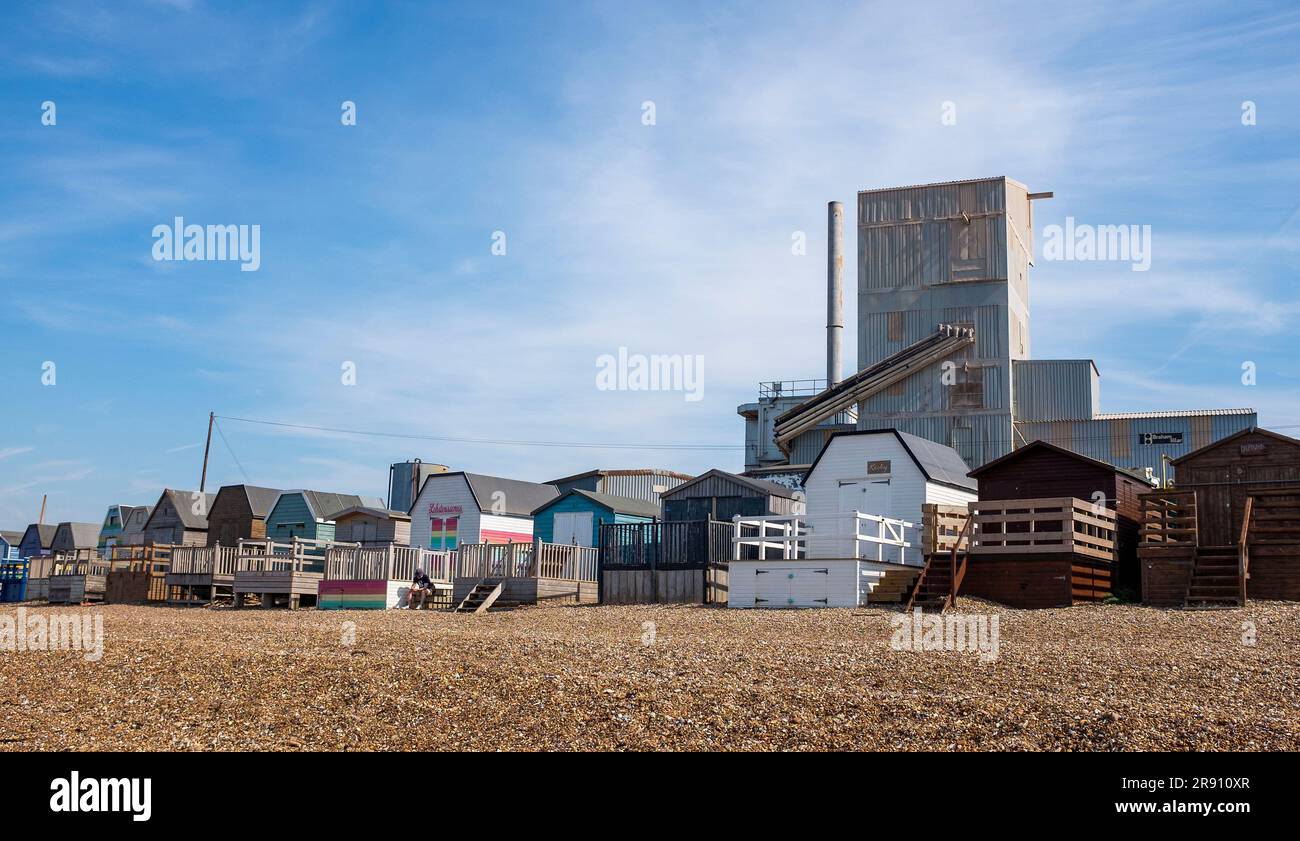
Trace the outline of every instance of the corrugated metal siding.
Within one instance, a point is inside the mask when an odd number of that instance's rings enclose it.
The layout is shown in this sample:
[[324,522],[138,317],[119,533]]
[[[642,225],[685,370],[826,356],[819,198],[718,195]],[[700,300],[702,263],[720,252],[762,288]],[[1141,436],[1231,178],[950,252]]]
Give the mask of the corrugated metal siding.
[[1012,362],[1016,418],[1029,421],[1072,420],[1092,419],[1097,407],[1094,401],[1097,384],[1094,368],[1090,360],[1016,360]]
[[[1043,440],[1117,466],[1138,469],[1149,467],[1159,476],[1162,454],[1176,458],[1241,430],[1257,425],[1257,417],[1254,413],[1245,415],[1179,416],[1153,418],[1129,417],[1070,422],[1065,421],[1016,424],[1023,441]],[[1182,433],[1183,444],[1142,444],[1141,439],[1144,434]]]
[[660,502],[660,492],[655,490],[655,486],[664,486],[666,491],[681,484],[686,480],[661,473],[652,474],[614,474],[601,477],[599,492],[653,502]]
[[[859,290],[906,289],[970,276],[1006,278],[1007,266],[1006,229],[1004,219],[1006,188],[1002,178],[972,183],[925,186],[858,194],[859,239],[858,244],[858,268]],[[978,238],[967,253],[980,255],[963,260],[959,250],[962,237]],[[973,218],[970,226],[960,217],[963,212]]]

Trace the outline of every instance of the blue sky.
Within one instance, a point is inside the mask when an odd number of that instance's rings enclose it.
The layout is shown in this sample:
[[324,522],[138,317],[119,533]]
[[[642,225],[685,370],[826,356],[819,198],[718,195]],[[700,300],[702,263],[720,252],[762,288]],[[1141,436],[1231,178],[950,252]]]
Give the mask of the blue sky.
[[[1106,411],[1255,406],[1265,427],[1300,426],[1296,273],[1300,256],[1300,12],[1287,4],[1087,4],[1035,17],[1021,4],[734,4],[514,3],[496,4],[175,2],[6,4],[0,14],[0,280],[6,293],[0,312],[0,527],[23,527],[49,493],[48,519],[100,520],[108,503],[153,503],[162,487],[197,487],[207,413],[411,435],[562,442],[718,444],[731,450],[655,450],[512,446],[357,437],[222,422],[207,481],[384,494],[388,462],[410,457],[538,481],[594,467],[740,468],[742,425],[734,410],[766,379],[820,376],[823,368],[825,203],[874,187],[1005,174],[1056,197],[1035,207],[1037,231],[1064,220],[1153,226],[1153,268],[1137,274],[1122,264],[1039,262],[1031,278],[1034,356],[1096,359]],[[151,230],[179,215],[194,223],[261,225],[261,270],[242,273],[234,262],[154,262]],[[705,396],[596,390],[595,359],[622,346],[637,352],[703,355]],[[357,126],[340,125],[342,101],[357,103]],[[1244,360],[1258,364],[1258,385],[1240,384]],[[792,232],[807,231],[807,255],[791,255]],[[41,125],[41,102],[56,103],[57,125]],[[357,385],[341,385],[340,365],[355,362]],[[493,231],[506,232],[507,254],[491,255]],[[57,364],[57,385],[41,384],[43,362]],[[942,102],[956,103],[957,124],[941,124]],[[1245,100],[1256,103],[1257,124],[1241,125]],[[644,101],[655,102],[655,125],[641,123]],[[847,329],[845,359],[857,354]]]

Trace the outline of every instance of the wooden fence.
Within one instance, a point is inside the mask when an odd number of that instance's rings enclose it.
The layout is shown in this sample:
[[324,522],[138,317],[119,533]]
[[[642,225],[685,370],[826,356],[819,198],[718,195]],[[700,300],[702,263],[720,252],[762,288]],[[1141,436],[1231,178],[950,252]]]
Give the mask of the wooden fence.
[[945,505],[925,502],[922,506],[922,518],[921,539],[923,555],[950,554],[955,547],[960,552],[966,552],[969,541],[966,528],[970,515],[967,505]]
[[[247,571],[258,572],[288,572],[324,575],[326,553],[331,546],[340,545],[333,542],[294,537],[289,543],[269,540],[240,539],[237,549],[237,572]],[[360,544],[345,544],[356,546]]]
[[729,522],[700,520],[696,521],[661,521],[642,523],[602,525],[600,529],[600,564],[603,569],[703,569],[712,563],[727,563],[731,558],[735,525]]
[[1048,498],[973,502],[969,504],[974,526],[969,550],[972,555],[1019,555],[1053,552],[1073,553],[1108,561],[1115,561],[1115,538],[1116,516],[1114,511],[1077,498]]
[[542,578],[593,582],[597,580],[599,553],[595,548],[571,545],[537,542],[496,544],[484,543],[463,545],[458,548],[456,558],[456,578]]

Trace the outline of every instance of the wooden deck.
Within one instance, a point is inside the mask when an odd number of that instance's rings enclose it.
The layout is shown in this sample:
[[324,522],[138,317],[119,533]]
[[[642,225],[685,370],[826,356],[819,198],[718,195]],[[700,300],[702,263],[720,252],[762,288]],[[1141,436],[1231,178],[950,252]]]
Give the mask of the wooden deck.
[[226,596],[233,596],[234,577],[238,564],[238,546],[209,546],[176,547],[172,552],[170,565],[167,571],[165,583],[168,603],[183,605],[193,605],[209,603]]
[[287,543],[268,540],[241,540],[237,548],[235,569],[232,586],[234,606],[240,608],[245,606],[250,595],[256,597],[263,608],[286,606],[291,609],[315,604],[318,598],[320,581],[324,578],[327,552],[334,543],[296,538]]
[[599,552],[594,548],[538,542],[532,543],[494,544],[468,544],[457,549],[456,568],[452,584],[452,603],[459,605],[479,583],[502,583],[502,591],[494,605],[497,609],[523,605],[556,604],[593,604],[599,602],[598,568]]
[[105,602],[112,604],[162,603],[166,601],[167,589],[165,580],[172,552],[175,547],[168,545],[150,545],[146,546],[117,546],[110,549],[104,562],[107,566]]

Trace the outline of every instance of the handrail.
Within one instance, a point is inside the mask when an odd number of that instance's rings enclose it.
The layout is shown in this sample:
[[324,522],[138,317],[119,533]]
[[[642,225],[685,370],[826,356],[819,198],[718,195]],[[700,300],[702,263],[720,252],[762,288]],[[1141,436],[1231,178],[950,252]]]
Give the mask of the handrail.
[[969,557],[969,550],[963,555],[960,567],[958,567],[957,560],[958,553],[962,544],[962,540],[969,532],[974,521],[973,517],[967,519],[952,549],[951,556],[951,566],[950,593],[943,610],[956,605],[956,597],[965,574]]
[[1253,512],[1254,496],[1248,496],[1244,505],[1242,524],[1238,544],[1238,574],[1241,604],[1245,606],[1247,586],[1246,582],[1249,576],[1249,562],[1248,539]]
[[[766,549],[780,549],[782,559],[809,559],[809,538],[817,535],[818,523],[830,523],[831,534],[827,539],[833,542],[852,543],[850,554],[833,554],[828,557],[848,557],[869,560],[870,544],[875,546],[875,561],[884,563],[885,547],[900,548],[900,562],[906,563],[906,550],[915,545],[907,539],[906,530],[915,527],[913,522],[854,511],[829,515],[759,516],[755,517],[733,516],[732,560],[742,560],[742,547],[758,549],[759,559],[766,559]],[[873,524],[875,533],[862,531],[864,524]],[[741,534],[745,528],[757,530],[757,534]],[[769,528],[774,528],[777,533],[769,533]],[[851,525],[850,529],[844,529],[846,523]]]

